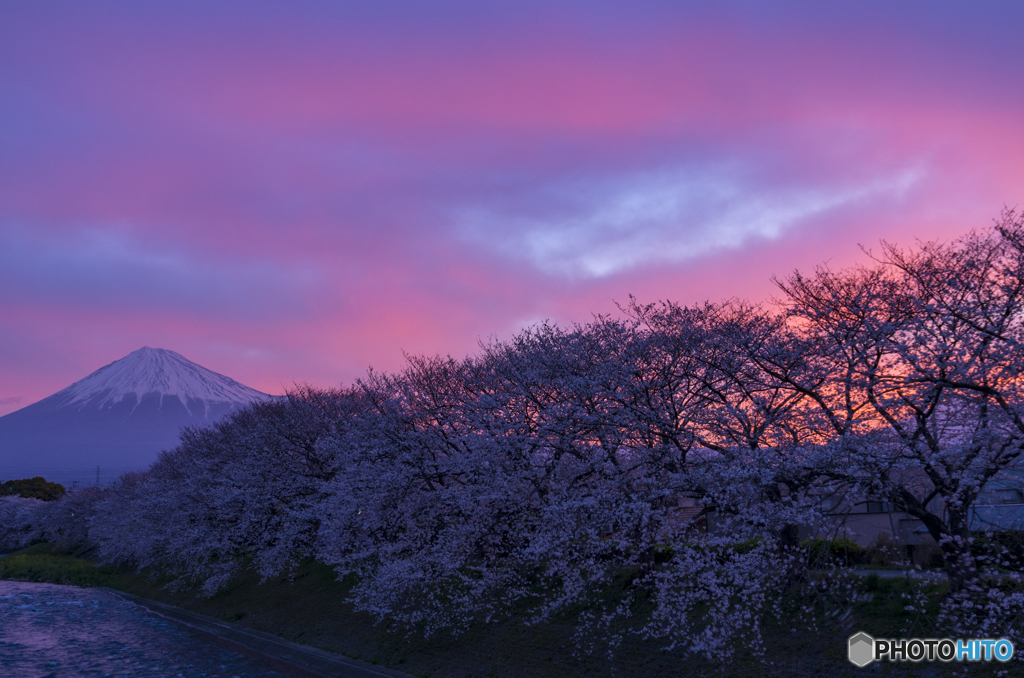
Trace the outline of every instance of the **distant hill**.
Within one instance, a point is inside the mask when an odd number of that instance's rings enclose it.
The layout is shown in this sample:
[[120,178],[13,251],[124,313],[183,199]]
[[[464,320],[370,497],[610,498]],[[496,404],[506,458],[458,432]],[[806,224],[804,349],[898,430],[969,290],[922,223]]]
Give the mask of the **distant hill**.
[[142,470],[150,465],[161,450],[176,447],[181,426],[209,424],[254,401],[275,398],[193,363],[174,351],[144,347],[102,368],[49,397],[0,418],[0,481],[40,475],[69,487],[96,484],[98,466],[101,485],[127,470]]

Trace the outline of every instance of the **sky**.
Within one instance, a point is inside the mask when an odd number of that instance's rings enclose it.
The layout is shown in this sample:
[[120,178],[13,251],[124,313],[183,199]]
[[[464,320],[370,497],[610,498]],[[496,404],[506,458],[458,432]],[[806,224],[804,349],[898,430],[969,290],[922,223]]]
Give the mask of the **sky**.
[[642,2],[363,1],[355,2],[39,2],[0,3],[0,416],[30,404],[143,346],[166,348],[264,392],[279,393],[297,383],[334,387],[376,370],[400,370],[407,354],[468,355],[489,337],[506,338],[540,320],[567,324],[617,312],[617,303],[669,299],[686,304],[736,297],[770,302],[773,275],[864,261],[863,247],[949,238],[989,226],[1005,207],[1024,206],[1024,4],[1016,2]]

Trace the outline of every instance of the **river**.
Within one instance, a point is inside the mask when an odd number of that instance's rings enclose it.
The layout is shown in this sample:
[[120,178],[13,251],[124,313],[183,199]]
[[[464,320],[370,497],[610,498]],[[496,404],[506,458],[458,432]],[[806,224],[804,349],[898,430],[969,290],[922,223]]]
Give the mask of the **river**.
[[156,678],[170,677],[193,678],[284,678],[284,674],[275,672],[260,660],[241,655],[223,647],[208,636],[153,615],[133,604],[102,590],[49,584],[0,581],[0,676],[7,678],[77,678],[81,677]]

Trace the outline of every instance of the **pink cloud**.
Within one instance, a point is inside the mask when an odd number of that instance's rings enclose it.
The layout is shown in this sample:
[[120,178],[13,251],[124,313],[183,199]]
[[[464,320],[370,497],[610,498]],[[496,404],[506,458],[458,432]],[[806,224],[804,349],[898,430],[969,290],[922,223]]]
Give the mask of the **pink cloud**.
[[142,345],[166,347],[262,390],[277,392],[297,380],[326,385],[358,378],[368,365],[395,370],[406,352],[465,354],[490,334],[506,336],[534,320],[584,321],[632,295],[694,302],[731,296],[769,297],[771,276],[829,260],[834,266],[854,261],[878,239],[947,238],[990,222],[1003,205],[1021,202],[1024,98],[1007,83],[1021,81],[1024,57],[1006,8],[918,13],[887,6],[825,9],[814,3],[785,4],[768,13],[744,2],[715,9],[558,5],[357,9],[311,3],[284,10],[262,5],[66,6],[49,13],[24,5],[0,15],[0,214],[0,414],[35,400]]

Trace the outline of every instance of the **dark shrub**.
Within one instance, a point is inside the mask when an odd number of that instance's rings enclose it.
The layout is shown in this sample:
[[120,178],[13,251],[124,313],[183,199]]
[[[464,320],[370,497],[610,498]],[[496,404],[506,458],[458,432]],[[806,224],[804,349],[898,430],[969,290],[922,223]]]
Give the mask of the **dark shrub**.
[[806,550],[808,562],[812,567],[817,566],[835,565],[850,566],[862,564],[867,557],[868,549],[847,538],[827,539],[819,538],[802,542],[800,546]]
[[1018,571],[1024,570],[1024,530],[1003,530],[999,531],[984,532],[980,531],[972,532],[973,541],[972,550],[976,558],[985,565]]
[[65,494],[66,489],[58,483],[46,481],[42,476],[29,479],[12,480],[0,483],[0,496],[18,496],[39,499],[45,501],[52,501],[58,499]]

